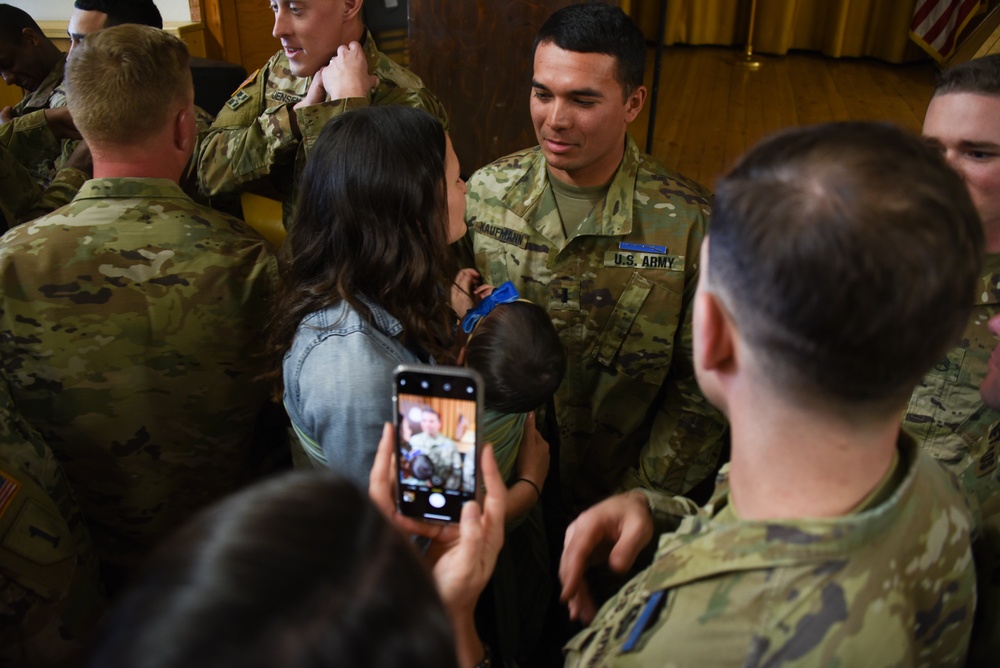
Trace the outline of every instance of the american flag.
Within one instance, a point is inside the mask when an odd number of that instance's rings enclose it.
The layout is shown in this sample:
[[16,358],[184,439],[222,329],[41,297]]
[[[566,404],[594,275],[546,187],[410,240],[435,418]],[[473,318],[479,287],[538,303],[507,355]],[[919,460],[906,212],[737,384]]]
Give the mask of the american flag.
[[19,489],[20,485],[17,481],[0,472],[0,515],[2,515],[10,502],[14,497]]
[[955,49],[957,37],[972,18],[986,8],[987,0],[917,0],[910,26],[910,37],[939,62],[943,61],[949,57]]

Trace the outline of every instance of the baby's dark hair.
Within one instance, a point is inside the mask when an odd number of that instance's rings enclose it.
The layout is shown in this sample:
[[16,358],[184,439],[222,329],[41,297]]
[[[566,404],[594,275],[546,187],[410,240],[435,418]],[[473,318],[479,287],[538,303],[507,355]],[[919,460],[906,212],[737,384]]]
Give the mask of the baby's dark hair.
[[546,311],[534,303],[519,301],[498,305],[479,322],[467,345],[465,363],[483,376],[485,386],[484,401],[486,407],[504,413],[521,413],[533,410],[546,403],[561,383],[566,371],[565,352],[558,335]]

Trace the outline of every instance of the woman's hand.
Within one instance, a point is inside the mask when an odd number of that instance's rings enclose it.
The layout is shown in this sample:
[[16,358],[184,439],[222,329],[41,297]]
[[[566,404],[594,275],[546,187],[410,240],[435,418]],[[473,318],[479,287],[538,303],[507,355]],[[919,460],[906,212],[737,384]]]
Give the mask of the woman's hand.
[[463,268],[457,274],[451,288],[451,305],[454,311],[460,318],[464,316],[469,309],[473,308],[477,300],[473,296],[475,290],[483,287],[480,285],[481,277],[477,270],[470,268]]

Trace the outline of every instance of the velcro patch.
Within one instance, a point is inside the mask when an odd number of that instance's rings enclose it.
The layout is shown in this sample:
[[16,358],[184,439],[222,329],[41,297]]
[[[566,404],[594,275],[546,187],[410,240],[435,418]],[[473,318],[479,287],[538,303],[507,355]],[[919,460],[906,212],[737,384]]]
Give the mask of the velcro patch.
[[19,482],[0,470],[0,516],[1,518],[16,495],[21,486]]
[[998,442],[994,438],[991,432],[990,439],[990,444],[988,449],[979,459],[976,464],[976,476],[981,477],[985,476],[993,472],[997,466],[997,449]]
[[681,255],[666,255],[655,253],[632,252],[620,250],[605,251],[604,267],[619,267],[633,269],[663,269],[675,271],[684,271],[685,257]]
[[232,95],[234,95],[242,90],[256,79],[257,75],[260,71],[259,68],[249,75],[245,81],[241,83],[239,87],[234,91]]
[[504,243],[513,245],[523,249],[527,246],[527,235],[522,232],[495,224],[477,220],[474,224],[477,233],[490,237]]
[[245,103],[251,99],[251,96],[241,89],[240,89],[226,102],[226,106],[232,110],[236,110]]

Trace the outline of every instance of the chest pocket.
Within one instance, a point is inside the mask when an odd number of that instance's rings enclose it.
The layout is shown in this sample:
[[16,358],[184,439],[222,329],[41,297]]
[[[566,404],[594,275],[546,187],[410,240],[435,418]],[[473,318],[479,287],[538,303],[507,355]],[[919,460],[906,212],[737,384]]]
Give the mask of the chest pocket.
[[[611,367],[628,377],[657,385],[662,383],[670,367],[683,304],[682,293],[651,281],[635,271],[628,281],[592,351],[592,358],[604,366]],[[683,282],[683,273],[676,271],[679,281]]]

